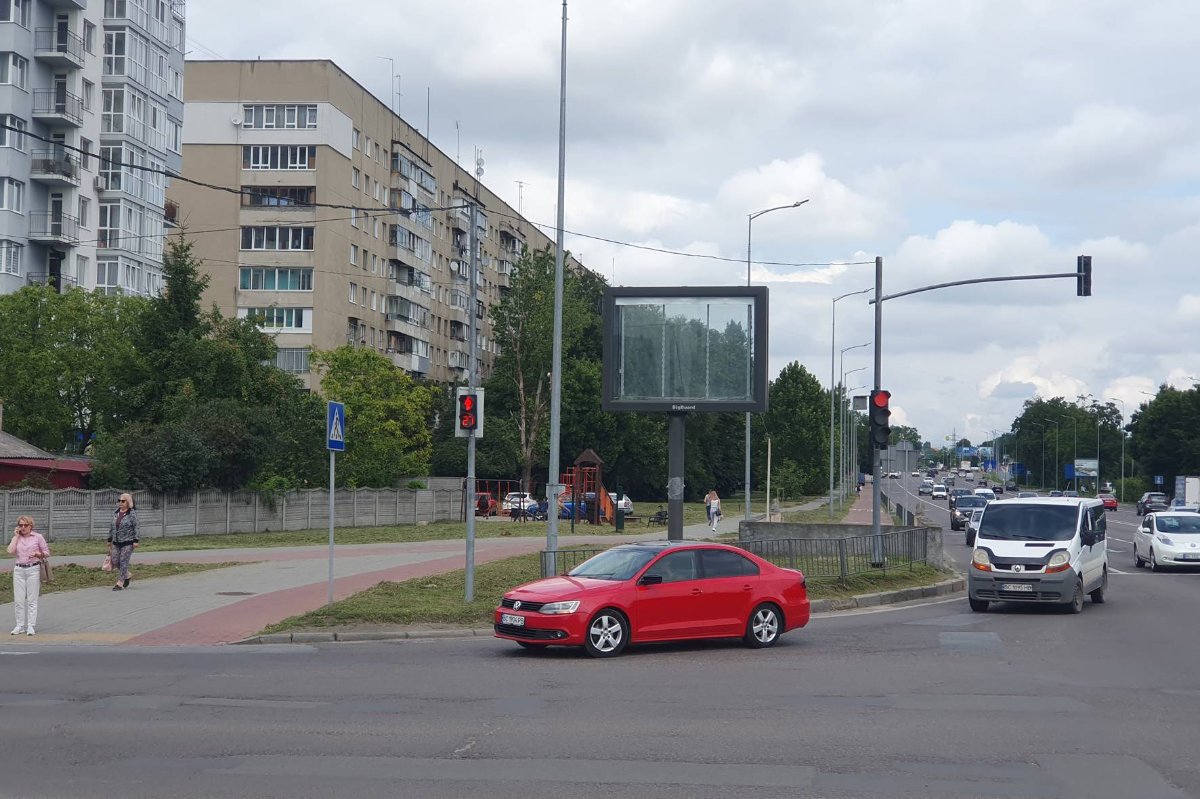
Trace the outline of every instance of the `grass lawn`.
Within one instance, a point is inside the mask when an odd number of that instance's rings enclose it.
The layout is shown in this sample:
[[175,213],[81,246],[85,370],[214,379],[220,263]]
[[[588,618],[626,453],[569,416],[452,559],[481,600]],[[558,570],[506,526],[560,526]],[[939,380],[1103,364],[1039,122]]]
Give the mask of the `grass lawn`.
[[[491,627],[493,613],[504,593],[519,584],[539,578],[539,555],[523,555],[477,566],[474,581],[475,601],[465,604],[465,572],[460,570],[439,575],[400,582],[384,582],[330,606],[284,620],[265,629],[263,633],[315,629],[345,625],[414,625]],[[924,565],[916,565],[913,572],[896,570],[852,578],[846,587],[831,581],[813,581],[809,583],[809,599],[849,597],[855,594],[932,584],[953,575]]]
[[[93,587],[101,587],[113,585],[117,579],[113,573],[103,571],[98,567],[88,567],[75,564],[53,565],[52,573],[54,582],[48,584],[42,583],[41,590],[42,594]],[[235,563],[200,563],[194,564],[165,563],[161,564],[135,564],[131,571],[134,581],[173,576],[193,572],[239,565]],[[13,601],[12,581],[12,571],[5,562],[5,571],[0,572],[0,603],[8,603]]]
[[[328,544],[328,532],[327,528],[301,531],[199,535],[141,539],[138,553],[187,550],[318,545]],[[465,540],[467,526],[462,522],[438,522],[425,525],[335,528],[335,543],[341,545],[412,542],[440,540]],[[483,538],[510,536],[546,537],[547,522],[515,522],[507,518],[493,517],[487,520],[479,519],[475,526],[476,537]],[[53,554],[66,556],[89,555],[102,555],[108,550],[104,539],[82,540],[62,539],[50,542]],[[626,521],[624,533],[630,535],[643,533],[655,535],[665,530],[665,525],[650,526],[645,523],[657,508],[657,504],[639,503],[640,516]],[[704,523],[706,519],[705,507],[701,503],[684,503],[684,525]],[[574,535],[598,535],[616,534],[612,525],[591,525],[585,522],[575,522]],[[559,519],[558,531],[560,536],[572,536],[570,519]]]

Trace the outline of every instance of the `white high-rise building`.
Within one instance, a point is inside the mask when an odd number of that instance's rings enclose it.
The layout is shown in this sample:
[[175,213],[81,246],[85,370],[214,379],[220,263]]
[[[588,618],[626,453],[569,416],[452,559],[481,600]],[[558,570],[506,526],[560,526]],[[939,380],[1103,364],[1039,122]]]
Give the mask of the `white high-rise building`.
[[184,0],[0,0],[0,125],[0,229],[0,293],[10,293],[31,282],[47,282],[63,291],[72,286],[145,295],[158,293],[162,283],[162,261],[166,178],[161,171],[181,169]]

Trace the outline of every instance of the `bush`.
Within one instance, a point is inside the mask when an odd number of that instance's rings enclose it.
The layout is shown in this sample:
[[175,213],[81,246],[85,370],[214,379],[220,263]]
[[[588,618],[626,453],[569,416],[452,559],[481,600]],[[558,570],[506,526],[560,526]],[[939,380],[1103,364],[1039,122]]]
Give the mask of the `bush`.
[[426,485],[423,481],[414,479],[409,481],[406,485],[406,488],[416,490],[426,489]]

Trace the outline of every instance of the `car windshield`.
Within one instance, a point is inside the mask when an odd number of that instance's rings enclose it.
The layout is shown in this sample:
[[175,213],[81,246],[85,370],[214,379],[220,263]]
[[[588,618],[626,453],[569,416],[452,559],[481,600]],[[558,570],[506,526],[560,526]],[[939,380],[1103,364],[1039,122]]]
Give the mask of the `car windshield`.
[[1001,502],[990,505],[985,516],[987,524],[981,524],[979,534],[981,538],[1009,540],[1067,541],[1074,537],[1078,516],[1078,507],[1074,505],[1054,505],[1010,504]]
[[1200,516],[1158,516],[1155,520],[1156,531],[1182,534],[1200,534]]
[[656,550],[633,547],[618,547],[596,555],[568,572],[568,576],[621,581],[630,579],[657,554]]
[[961,508],[967,508],[984,507],[987,503],[983,497],[977,496],[960,496],[957,501],[957,506]]

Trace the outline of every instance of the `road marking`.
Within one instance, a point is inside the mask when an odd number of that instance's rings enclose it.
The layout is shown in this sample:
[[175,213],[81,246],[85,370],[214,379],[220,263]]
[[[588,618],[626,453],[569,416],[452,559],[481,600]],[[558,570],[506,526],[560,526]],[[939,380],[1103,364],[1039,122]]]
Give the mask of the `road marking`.
[[8,652],[0,651],[0,655],[15,655],[13,656],[36,654],[36,652],[31,652],[27,651],[23,652]]

